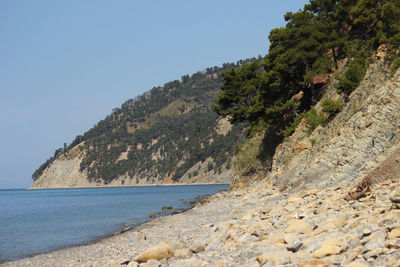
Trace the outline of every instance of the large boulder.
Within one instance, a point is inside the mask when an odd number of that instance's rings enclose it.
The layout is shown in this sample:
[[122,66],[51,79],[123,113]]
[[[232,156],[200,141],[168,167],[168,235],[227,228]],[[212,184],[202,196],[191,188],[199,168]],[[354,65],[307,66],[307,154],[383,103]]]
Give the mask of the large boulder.
[[340,243],[339,239],[335,238],[326,238],[322,243],[320,248],[314,252],[314,257],[319,258],[320,258],[331,255],[339,254],[342,250],[343,249],[339,246],[337,245]]
[[300,220],[294,220],[294,221],[290,223],[285,232],[288,233],[296,233],[309,234],[313,231],[313,227],[311,225],[304,221]]
[[136,261],[140,263],[149,261],[150,260],[157,260],[168,259],[172,257],[174,257],[174,251],[171,245],[165,242],[162,242],[158,244],[147,249],[140,254],[136,260]]

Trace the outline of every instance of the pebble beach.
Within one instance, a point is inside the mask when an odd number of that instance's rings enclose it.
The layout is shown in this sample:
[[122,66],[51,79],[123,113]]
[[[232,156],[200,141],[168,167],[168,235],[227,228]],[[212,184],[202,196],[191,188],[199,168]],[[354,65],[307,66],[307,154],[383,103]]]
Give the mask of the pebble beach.
[[64,249],[19,260],[5,263],[4,266],[142,266],[300,266],[400,266],[400,194],[394,194],[400,189],[398,182],[390,180],[373,187],[366,197],[356,200],[344,200],[349,188],[345,186],[320,189],[311,189],[290,193],[281,190],[266,182],[260,183],[251,188],[219,193],[209,197],[204,205],[199,203],[193,208],[182,213],[159,218],[123,233],[86,245]]

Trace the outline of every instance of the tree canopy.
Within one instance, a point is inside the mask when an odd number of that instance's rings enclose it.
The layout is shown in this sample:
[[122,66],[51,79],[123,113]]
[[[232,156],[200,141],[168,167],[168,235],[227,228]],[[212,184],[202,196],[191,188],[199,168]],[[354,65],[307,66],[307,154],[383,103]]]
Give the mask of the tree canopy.
[[[250,121],[249,131],[250,135],[269,126],[279,129],[283,127],[301,111],[308,109],[321,98],[321,84],[314,78],[318,75],[328,74],[334,71],[337,66],[338,60],[345,58],[349,59],[348,73],[339,78],[338,90],[348,95],[354,89],[365,74],[366,66],[366,59],[380,44],[387,44],[392,52],[394,59],[398,54],[400,43],[400,1],[394,0],[349,0],[345,1],[327,0],[311,0],[303,9],[295,13],[289,12],[284,17],[287,23],[285,27],[273,29],[269,34],[270,45],[269,52],[263,59],[242,65],[235,69],[228,70],[223,73],[224,82],[221,87],[222,91],[217,100],[217,104],[214,109],[220,115],[229,116],[231,122]],[[300,92],[304,93],[303,98],[295,98]]]

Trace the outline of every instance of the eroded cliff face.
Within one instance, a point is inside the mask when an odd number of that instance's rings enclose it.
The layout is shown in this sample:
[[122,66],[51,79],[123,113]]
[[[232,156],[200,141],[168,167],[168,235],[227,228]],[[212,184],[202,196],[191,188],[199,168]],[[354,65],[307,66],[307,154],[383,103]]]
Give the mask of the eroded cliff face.
[[[272,169],[268,176],[275,184],[291,188],[323,187],[347,182],[354,185],[360,179],[393,155],[395,155],[400,146],[400,70],[393,75],[389,75],[389,69],[382,56],[378,54],[375,63],[371,64],[366,75],[356,90],[352,92],[345,107],[332,121],[315,129],[313,133],[309,136],[305,130],[307,124],[303,121],[289,140],[278,146],[274,157]],[[337,98],[336,92],[333,81],[326,92],[328,98]]]
[[[121,176],[107,184],[102,181],[90,181],[86,172],[80,172],[80,166],[84,152],[78,153],[69,153],[55,160],[43,173],[39,178],[35,180],[30,189],[57,188],[70,188],[93,187],[133,186],[140,185],[162,185],[173,184],[172,177],[167,177],[161,180],[156,177],[149,177],[137,176],[131,177],[125,176]],[[232,170],[225,169],[220,173],[218,173],[213,170],[209,171],[207,168],[208,163],[213,163],[213,159],[209,158],[206,161],[197,163],[186,173],[182,177],[179,182],[181,184],[202,184],[223,183],[228,184],[232,181],[233,174]],[[197,176],[192,176],[193,172],[197,172]]]
[[39,178],[35,180],[30,189],[43,188],[54,188],[77,187],[92,187],[98,185],[95,183],[91,183],[87,178],[86,174],[79,171],[81,160],[80,156],[72,159],[58,159],[53,162],[43,173]]

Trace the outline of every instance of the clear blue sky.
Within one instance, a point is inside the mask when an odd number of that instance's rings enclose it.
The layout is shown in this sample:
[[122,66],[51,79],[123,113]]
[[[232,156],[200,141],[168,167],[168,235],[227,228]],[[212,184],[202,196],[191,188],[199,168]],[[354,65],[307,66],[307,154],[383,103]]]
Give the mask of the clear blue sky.
[[138,1],[126,0],[107,1],[97,0],[59,0],[0,0],[0,188],[15,188],[28,187],[32,182],[31,175],[35,169],[54,153],[55,149],[73,140],[76,135],[82,134],[126,100],[164,83],[212,66],[260,55],[265,55],[268,50],[268,36],[270,29],[284,25],[283,15],[286,11],[298,11],[308,1],[302,0],[283,0],[277,1],[255,0],[244,1],[234,0],[205,0],[201,1],[179,0]]

